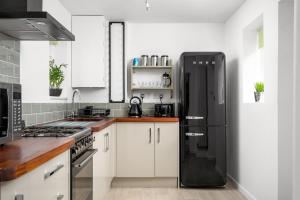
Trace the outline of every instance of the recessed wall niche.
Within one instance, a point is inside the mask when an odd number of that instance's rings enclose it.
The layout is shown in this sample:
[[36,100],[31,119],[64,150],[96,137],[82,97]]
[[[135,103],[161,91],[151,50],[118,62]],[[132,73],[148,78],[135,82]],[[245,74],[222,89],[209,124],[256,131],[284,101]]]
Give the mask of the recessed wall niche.
[[[66,80],[68,72],[68,68],[69,70],[71,68],[70,61],[67,60],[69,59],[68,52],[68,42],[60,41],[50,41],[49,44],[49,60],[51,60],[53,59],[55,64],[57,65],[66,64],[66,67],[63,67],[62,69],[64,73],[64,80],[60,88],[62,88],[63,89],[62,93],[58,99],[65,99],[67,95],[66,92],[67,91],[64,91],[64,88],[66,88]],[[56,97],[52,97],[50,98],[57,99]]]
[[[255,83],[260,82],[264,82],[264,33],[263,14],[254,20],[247,26],[243,30],[243,55],[242,68],[243,78],[242,82],[243,88],[243,103],[255,103],[254,93],[255,89]],[[260,103],[263,103],[264,101],[263,95],[261,95]]]

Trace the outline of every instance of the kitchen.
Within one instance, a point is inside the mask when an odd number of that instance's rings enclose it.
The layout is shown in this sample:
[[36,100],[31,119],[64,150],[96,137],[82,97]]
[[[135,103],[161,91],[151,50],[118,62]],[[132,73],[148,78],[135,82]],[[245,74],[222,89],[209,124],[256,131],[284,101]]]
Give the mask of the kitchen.
[[298,1],[244,0],[227,0],[221,8],[218,1],[169,1],[145,0],[137,1],[103,0],[79,1],[63,0],[1,0],[0,5],[0,107],[1,121],[0,154],[1,200],[71,199],[75,200],[144,199],[239,199],[262,199],[266,200],[297,199],[297,139],[294,134],[297,130],[297,99],[298,89],[295,85],[299,53],[297,31],[299,27]]

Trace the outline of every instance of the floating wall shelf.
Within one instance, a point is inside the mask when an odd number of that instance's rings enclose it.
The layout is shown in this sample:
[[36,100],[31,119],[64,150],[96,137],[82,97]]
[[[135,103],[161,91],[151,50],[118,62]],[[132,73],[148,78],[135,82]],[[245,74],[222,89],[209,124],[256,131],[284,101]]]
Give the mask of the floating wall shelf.
[[[133,94],[133,91],[138,91],[142,92],[143,90],[146,91],[151,91],[156,93],[160,91],[170,91],[170,98],[173,98],[174,86],[173,88],[174,82],[174,71],[173,73],[174,66],[131,66],[130,69],[131,75],[130,84],[130,88]],[[166,72],[170,75],[172,82],[172,86],[168,87],[157,86],[157,82],[163,81],[162,80],[162,75]],[[149,84],[149,82],[152,82],[153,86],[150,86],[140,85],[141,82],[144,82],[145,84]],[[150,76],[151,81],[146,82],[146,78],[149,78]]]

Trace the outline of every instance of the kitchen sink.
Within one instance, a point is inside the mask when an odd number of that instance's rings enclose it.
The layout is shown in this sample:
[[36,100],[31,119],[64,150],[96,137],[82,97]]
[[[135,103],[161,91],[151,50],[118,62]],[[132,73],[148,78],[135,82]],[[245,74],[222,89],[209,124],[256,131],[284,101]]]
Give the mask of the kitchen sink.
[[86,121],[95,122],[98,121],[96,122],[103,120],[103,118],[99,117],[90,118],[86,117],[77,117],[73,118],[67,118],[63,120],[68,121],[83,121],[88,122]]

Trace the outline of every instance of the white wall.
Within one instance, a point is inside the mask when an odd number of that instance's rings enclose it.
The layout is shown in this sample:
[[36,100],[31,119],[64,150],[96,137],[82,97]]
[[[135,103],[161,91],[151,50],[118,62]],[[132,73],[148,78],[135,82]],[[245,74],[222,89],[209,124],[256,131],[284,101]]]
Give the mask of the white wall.
[[293,172],[294,181],[293,194],[293,200],[297,200],[300,199],[300,134],[299,136],[300,130],[300,77],[300,23],[300,4],[299,0],[295,0],[295,13],[294,17],[295,21],[295,38],[294,67],[294,118],[293,123],[294,121],[293,140],[294,144],[293,155],[293,162],[294,160],[293,167],[294,167]]
[[[209,24],[211,23],[136,23],[126,22],[126,63],[129,64],[132,58],[139,57],[144,54],[150,55],[162,55],[167,54],[172,59],[174,64],[177,62],[181,54],[186,51],[224,51],[224,24],[215,23]],[[81,89],[81,102],[108,102],[108,89]],[[159,100],[157,95],[147,94],[144,102],[158,102]],[[170,101],[168,93],[166,96],[166,101]]]
[[[20,46],[20,74],[21,78],[23,102],[25,103],[50,102],[65,102],[65,100],[58,100],[54,99],[49,96],[49,66],[50,46],[48,41],[21,41]],[[66,75],[63,87],[64,89],[61,97],[70,97],[72,92],[71,83],[71,42],[63,42],[62,48],[57,48],[56,56],[58,64],[63,63],[69,64],[64,74]],[[61,5],[59,1],[49,0],[44,1],[43,9],[48,11],[63,24],[66,28],[71,29],[71,14]]]
[[[228,132],[228,141],[229,145],[228,150],[228,163],[229,161],[228,171],[229,175],[238,182],[241,189],[249,199],[268,200],[277,200],[278,170],[278,150],[277,103],[277,87],[278,65],[277,61],[278,47],[278,0],[247,0],[225,24],[226,39],[227,69],[227,94],[229,127]],[[265,61],[264,78],[265,86],[264,103],[243,103],[242,79],[243,69],[243,36],[242,32],[245,27],[262,14],[264,20],[265,48]]]
[[59,0],[43,0],[43,10],[48,12],[49,13],[57,20],[69,30],[71,31],[71,25],[70,21],[71,19],[71,15],[69,11],[63,6]]
[[[170,59],[172,59],[173,64],[177,67],[177,63],[180,56],[183,52],[192,51],[224,51],[225,40],[224,33],[224,24],[220,23],[127,23],[127,61],[129,62],[132,58],[141,56],[145,54],[150,56],[153,55],[168,55]],[[146,102],[149,97],[148,102],[159,102],[159,93],[149,94],[146,93]],[[164,92],[164,100],[168,102],[174,101],[174,98],[170,100],[168,92]],[[176,83],[176,79],[172,81]]]
[[[127,22],[126,27],[126,67],[133,57],[139,57],[144,54],[152,55],[153,54],[161,55],[166,54],[173,59],[174,64],[178,61],[180,54],[186,51],[224,51],[224,24],[186,23],[133,23]],[[54,100],[49,97],[48,92],[49,83],[48,82],[48,62],[50,53],[48,42],[21,42],[21,81],[23,85],[23,102],[53,102]],[[62,97],[67,97],[70,102],[72,92],[71,83],[71,46],[70,42],[63,43],[67,53],[62,52],[63,48],[53,48],[56,55],[60,55],[64,54],[66,57],[64,61],[60,56],[56,56],[57,63],[67,63],[66,76]],[[103,89],[89,88],[81,88],[81,102],[104,103],[108,102],[108,88]],[[144,102],[158,102],[158,94],[147,94]],[[167,92],[165,101],[173,101],[176,99],[169,100],[169,95]],[[105,69],[107,77],[108,75],[108,69]],[[38,73],[38,76],[32,76]],[[106,80],[108,83],[108,76]]]
[[294,6],[292,1],[280,1],[279,4],[279,14],[278,53],[278,101],[278,199],[292,199],[292,160],[293,132],[293,88],[293,52],[294,20]]

